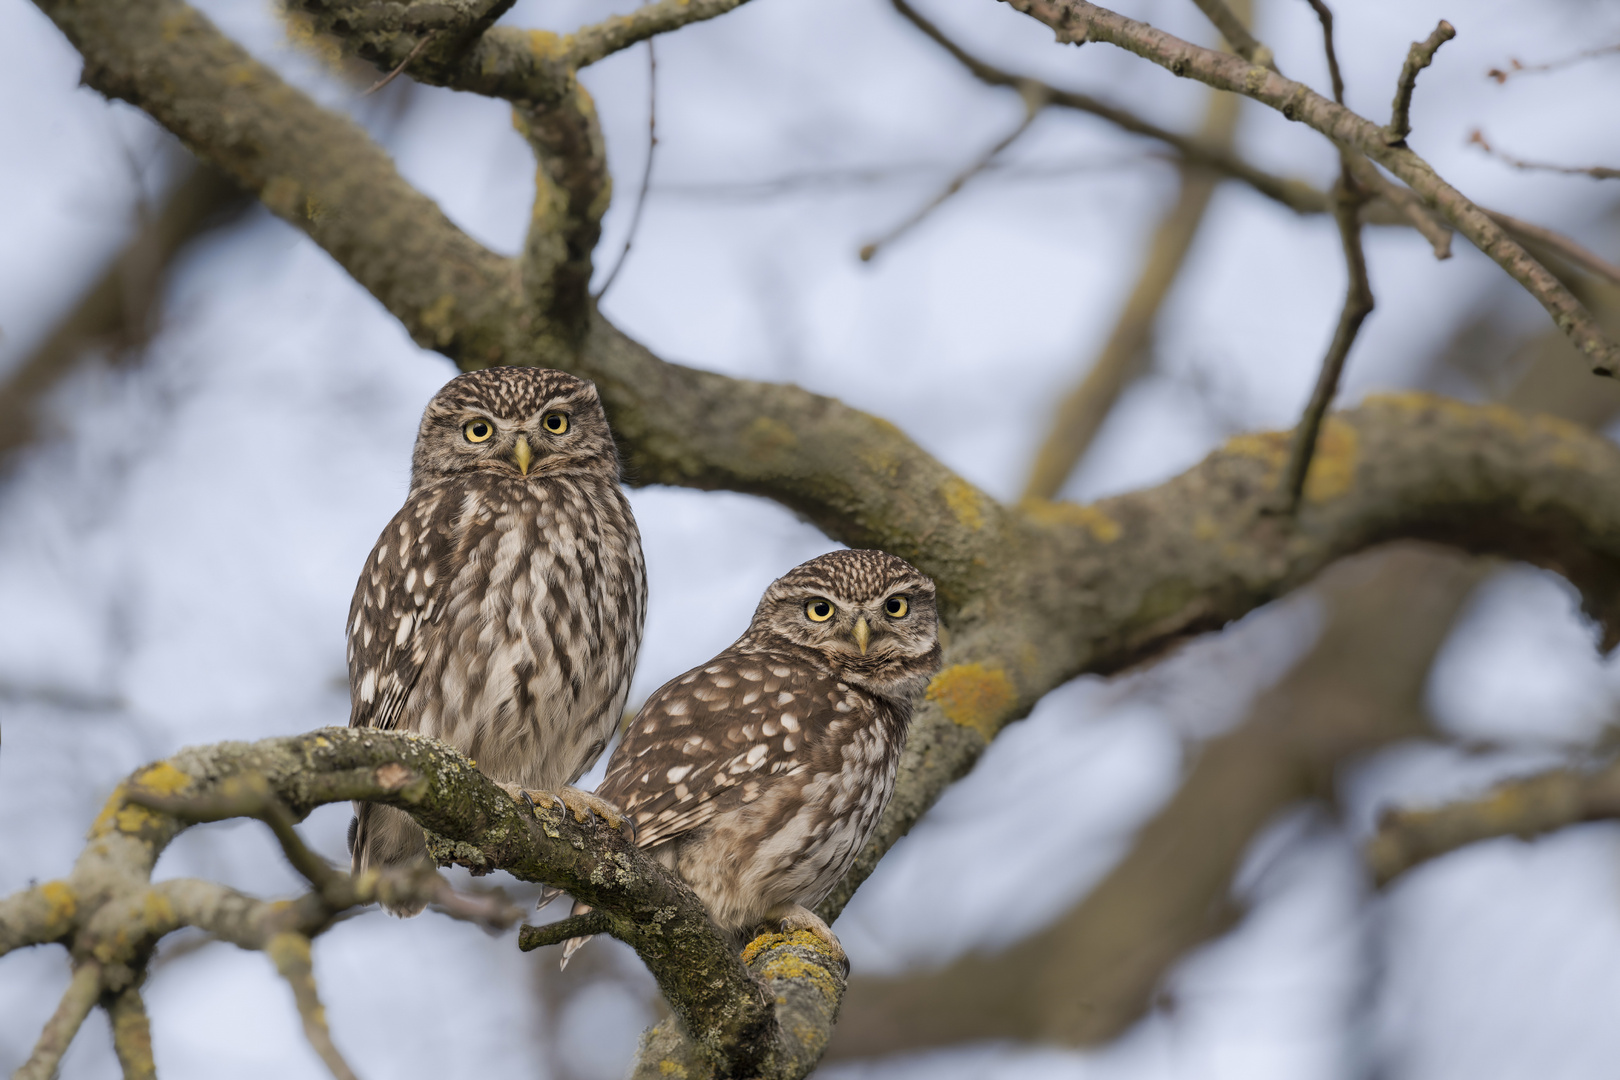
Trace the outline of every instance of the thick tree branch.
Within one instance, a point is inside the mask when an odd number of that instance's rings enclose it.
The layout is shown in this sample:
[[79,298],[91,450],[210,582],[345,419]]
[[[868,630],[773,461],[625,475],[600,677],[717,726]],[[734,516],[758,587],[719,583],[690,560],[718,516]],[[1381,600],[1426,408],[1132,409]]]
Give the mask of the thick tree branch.
[[1363,853],[1379,884],[1383,886],[1414,867],[1455,850],[1486,839],[1514,836],[1526,839],[1585,821],[1620,818],[1620,764],[1611,764],[1599,770],[1557,769],[1500,785],[1480,797],[1428,809],[1388,810],[1381,816],[1376,834],[1367,843]]
[[1484,567],[1440,550],[1410,544],[1339,565],[1314,591],[1324,603],[1324,628],[1311,650],[1280,682],[1257,699],[1242,725],[1201,745],[1174,797],[1138,832],[1130,851],[1088,895],[1051,925],[1000,953],[964,955],[941,970],[852,979],[844,1013],[828,1053],[835,1058],[863,1057],[987,1039],[1023,1039],[1075,1046],[1100,1044],[1118,1036],[1146,1012],[1171,966],[1197,946],[1226,931],[1241,913],[1230,895],[1231,883],[1255,835],[1298,799],[1330,795],[1334,767],[1345,759],[1424,731],[1421,695],[1430,664]]
[[521,308],[517,264],[484,249],[454,226],[435,204],[400,178],[391,160],[355,122],[320,107],[253,58],[182,0],[39,0],[38,4],[84,56],[83,80],[93,88],[141,108],[280,216],[306,232],[400,320],[419,344],[440,350],[468,367],[522,359],[527,321]]
[[1443,180],[1426,161],[1407,148],[1390,146],[1383,139],[1383,128],[1276,72],[1231,55],[1193,45],[1157,29],[1082,0],[1006,0],[1015,8],[1054,28],[1060,41],[1079,43],[1089,40],[1105,41],[1165,67],[1178,76],[1194,78],[1216,88],[1246,94],[1384,166],[1442,214],[1457,229],[1536,298],[1577,347],[1596,373],[1613,376],[1620,370],[1620,352],[1576,298],[1480,208]]

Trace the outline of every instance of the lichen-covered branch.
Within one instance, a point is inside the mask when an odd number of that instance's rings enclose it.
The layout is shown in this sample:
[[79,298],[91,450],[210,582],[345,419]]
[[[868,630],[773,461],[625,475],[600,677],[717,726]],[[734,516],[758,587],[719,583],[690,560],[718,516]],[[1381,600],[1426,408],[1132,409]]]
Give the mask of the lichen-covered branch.
[[1457,229],[1540,302],[1597,373],[1611,376],[1620,371],[1620,351],[1574,295],[1491,219],[1490,215],[1442,179],[1426,161],[1404,146],[1391,146],[1385,141],[1383,128],[1275,71],[1219,51],[1199,47],[1153,27],[1082,0],[1006,0],[1012,6],[1053,28],[1060,40],[1078,44],[1088,40],[1105,41],[1162,66],[1179,76],[1194,78],[1220,89],[1246,94],[1383,165],[1443,215]]
[[1378,883],[1383,886],[1414,867],[1475,842],[1505,836],[1528,838],[1585,821],[1620,818],[1620,765],[1612,764],[1598,770],[1558,769],[1502,784],[1480,797],[1426,809],[1390,809],[1381,816],[1376,834],[1365,845],[1364,856]]
[[83,82],[103,93],[138,106],[280,216],[306,232],[401,321],[419,344],[440,350],[467,367],[517,359],[526,353],[517,264],[484,249],[450,222],[434,202],[403,181],[386,153],[352,120],[322,108],[255,59],[182,0],[39,0],[38,4],[84,56]]
[[[195,926],[244,948],[266,952],[292,988],[311,1041],[336,1076],[350,1075],[324,1023],[309,963],[309,944],[341,910],[392,894],[439,899],[448,886],[420,867],[369,873],[353,878],[321,863],[294,837],[281,839],[296,865],[318,888],[290,902],[266,902],[211,882],[182,879],[151,884],[150,871],[162,849],[191,821],[246,814],[270,821],[280,834],[323,802],[369,799],[404,808],[428,829],[436,855],[480,872],[503,868],[521,879],[557,885],[607,913],[603,930],[628,942],[640,952],[693,1041],[694,1052],[717,1075],[783,1076],[776,1063],[802,1059],[801,1036],[784,1031],[772,1002],[793,989],[772,990],[774,945],[758,946],[763,982],[731,951],[691,892],[621,835],[593,819],[583,823],[554,806],[532,812],[520,806],[455,750],[430,739],[367,729],[328,729],[303,736],[197,748],[140,770],[113,793],[69,879],[38,886],[0,902],[0,939],[12,945],[59,941],[85,960],[37,1055],[45,1072],[99,997],[138,984],[156,940],[183,926]],[[824,1010],[835,1012],[843,981],[838,962],[816,945],[795,939],[780,944],[821,958],[792,967],[791,975],[830,989]],[[503,904],[502,919],[475,907],[468,910],[489,924],[507,926],[522,912]]]
[[1074,1046],[1095,1045],[1117,1037],[1147,1011],[1168,970],[1188,952],[1230,928],[1242,911],[1231,895],[1232,882],[1255,836],[1293,803],[1330,793],[1335,765],[1391,742],[1420,736],[1425,729],[1421,697],[1429,666],[1483,568],[1440,549],[1406,544],[1340,564],[1313,591],[1324,606],[1324,627],[1313,648],[1278,684],[1257,698],[1242,724],[1200,746],[1175,794],[1136,834],[1129,852],[1091,891],[1055,922],[1003,951],[963,956],[945,967],[883,977],[854,975],[829,1055],[840,1060],[992,1039],[1020,1039]]

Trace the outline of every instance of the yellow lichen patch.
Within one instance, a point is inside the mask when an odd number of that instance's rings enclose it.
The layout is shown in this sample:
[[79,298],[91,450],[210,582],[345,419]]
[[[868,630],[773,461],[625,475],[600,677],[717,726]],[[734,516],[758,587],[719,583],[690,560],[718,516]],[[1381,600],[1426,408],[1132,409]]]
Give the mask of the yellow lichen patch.
[[53,880],[45,883],[39,887],[39,892],[47,904],[48,922],[52,928],[60,927],[64,929],[71,923],[77,912],[77,897],[71,886],[60,880]]
[[192,783],[191,777],[167,762],[159,762],[137,773],[134,779],[138,785],[155,794],[166,796],[178,794]]
[[126,805],[119,809],[115,817],[117,830],[128,835],[138,834],[148,825],[158,821],[158,814],[144,807],[133,805]]
[[[1336,417],[1329,417],[1322,426],[1304,485],[1304,497],[1309,501],[1319,502],[1338,497],[1348,491],[1352,483],[1359,458],[1359,438],[1353,426]],[[1264,463],[1270,473],[1280,473],[1289,457],[1292,432],[1271,431],[1240,434],[1228,440],[1223,449],[1230,455],[1256,459]]]
[[1287,459],[1289,440],[1289,432],[1266,431],[1240,434],[1228,440],[1223,449],[1229,454],[1261,460],[1273,469],[1280,469]]
[[1306,476],[1304,496],[1308,501],[1321,502],[1336,498],[1349,490],[1353,481],[1359,457],[1359,439],[1354,427],[1341,420],[1330,416],[1324,424],[1319,434],[1317,445]]
[[162,893],[148,889],[143,897],[142,908],[143,920],[148,928],[164,927],[174,922],[174,910],[170,901]]
[[797,436],[788,425],[771,417],[761,416],[753,420],[742,432],[743,446],[751,457],[766,457],[795,448],[798,443]]
[[423,327],[432,332],[436,344],[448,344],[454,335],[451,318],[456,303],[454,295],[448,292],[441,295],[421,313],[420,320]]
[[1219,528],[1214,518],[1205,512],[1196,515],[1193,524],[1193,536],[1200,541],[1209,541],[1215,539],[1219,534]]
[[677,1080],[685,1080],[688,1076],[688,1070],[682,1065],[669,1059],[662,1059],[659,1063],[659,1070],[661,1075],[673,1077]]
[[548,62],[558,59],[566,54],[572,43],[572,37],[564,37],[554,32],[544,30],[534,29],[528,31],[529,50],[537,59]]
[[1027,516],[1041,525],[1066,525],[1084,528],[1098,541],[1106,544],[1114,542],[1122,535],[1123,529],[1119,522],[1095,505],[1081,505],[1070,502],[1052,501],[1036,498],[1026,498],[1019,505]]
[[323,736],[317,735],[313,741],[313,745],[318,748],[324,749],[330,747],[330,741]]
[[779,946],[792,945],[810,949],[832,960],[827,945],[809,930],[799,930],[789,934],[774,933],[761,935],[749,943],[742,955],[745,964],[750,964],[763,953],[770,952],[758,973],[764,980],[809,980],[829,1001],[836,1000],[837,988],[827,967],[812,962],[794,952],[785,950],[775,951]]
[[986,498],[969,483],[957,477],[951,477],[941,484],[940,492],[952,514],[964,526],[973,530],[982,529],[985,523],[984,503]]
[[927,699],[938,703],[948,719],[957,724],[977,730],[987,741],[992,740],[1016,705],[1017,695],[1011,680],[1001,668],[975,662],[954,665],[944,670],[931,681],[926,692]]

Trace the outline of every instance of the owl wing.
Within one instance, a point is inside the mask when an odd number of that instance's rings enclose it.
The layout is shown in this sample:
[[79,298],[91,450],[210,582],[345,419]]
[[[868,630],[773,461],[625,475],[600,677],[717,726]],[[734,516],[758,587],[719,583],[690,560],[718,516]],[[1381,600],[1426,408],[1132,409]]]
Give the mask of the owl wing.
[[824,734],[829,725],[854,709],[849,686],[796,658],[770,653],[723,653],[708,664],[671,681],[651,696],[617,747],[598,793],[620,808],[636,824],[638,844],[647,849],[708,824],[715,816],[756,800],[771,782],[822,767],[818,759],[829,751]]
[[457,509],[440,489],[429,489],[412,496],[383,531],[362,570],[350,607],[347,650],[351,703],[350,727],[394,728],[427,661],[434,629],[444,616],[450,579],[449,564],[454,547],[453,516]]

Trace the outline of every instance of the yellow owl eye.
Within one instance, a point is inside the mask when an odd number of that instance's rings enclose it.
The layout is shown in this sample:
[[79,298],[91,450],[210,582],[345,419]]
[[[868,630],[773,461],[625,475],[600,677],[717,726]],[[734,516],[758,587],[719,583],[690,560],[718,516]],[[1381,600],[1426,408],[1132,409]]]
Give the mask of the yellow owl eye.
[[887,615],[892,618],[902,618],[909,612],[909,606],[906,596],[892,596],[885,602],[884,609]]
[[542,425],[546,431],[552,434],[562,434],[567,432],[569,428],[569,420],[567,415],[561,412],[549,412],[542,418]]
[[492,424],[485,420],[477,419],[468,422],[464,428],[465,437],[469,442],[480,443],[488,440],[493,434],[494,430]]
[[833,604],[824,598],[814,598],[805,605],[805,613],[812,622],[824,622],[830,619],[834,613],[835,609]]

